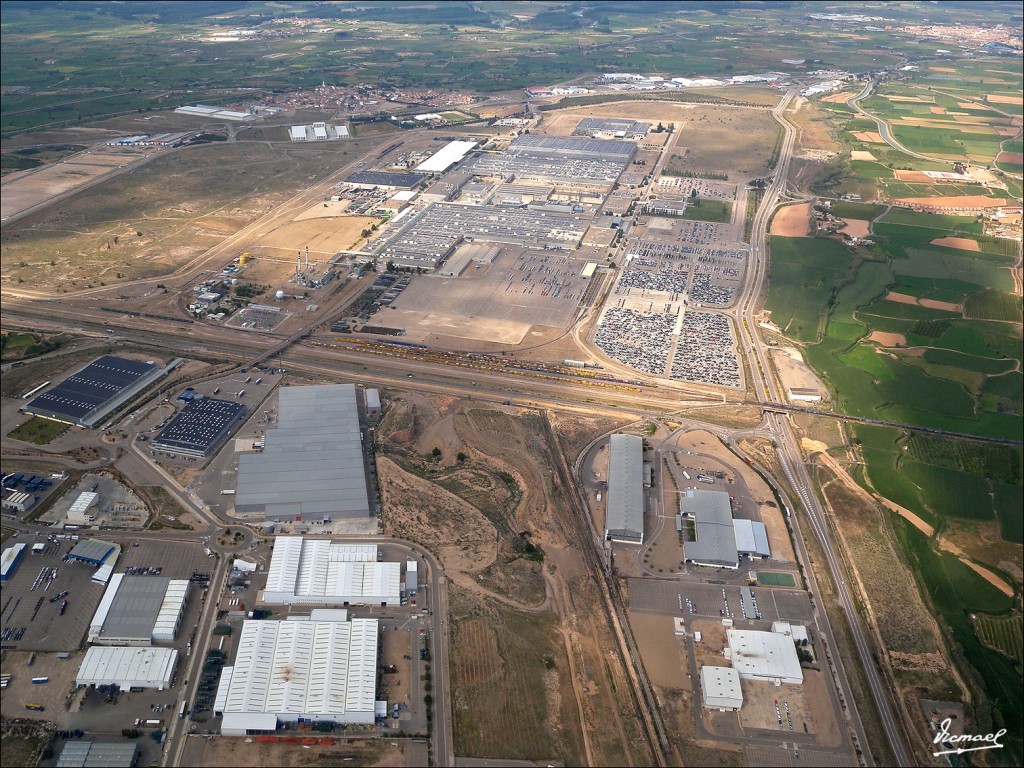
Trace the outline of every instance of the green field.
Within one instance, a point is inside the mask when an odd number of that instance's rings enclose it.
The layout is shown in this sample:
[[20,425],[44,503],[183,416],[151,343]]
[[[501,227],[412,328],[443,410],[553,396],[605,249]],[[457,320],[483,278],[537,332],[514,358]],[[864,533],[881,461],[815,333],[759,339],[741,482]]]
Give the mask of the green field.
[[784,587],[791,587],[795,586],[795,580],[792,574],[781,572],[773,572],[757,571],[757,580],[760,585]]
[[66,424],[35,416],[7,434],[10,438],[39,445],[46,445],[67,431],[70,427]]
[[975,614],[974,619],[975,630],[985,645],[1004,654],[1015,662],[1019,669],[1024,663],[1024,637],[1022,637],[1022,626],[1024,619],[1020,613],[1014,612],[1009,615],[999,616],[993,616],[985,614]]
[[961,649],[964,659],[982,679],[990,707],[974,705],[978,732],[993,732],[1004,727],[1008,728],[1004,743],[1008,752],[1003,762],[1009,765],[1020,764],[1022,749],[1021,733],[1017,726],[1024,717],[1024,703],[1020,694],[1020,675],[1011,662],[1000,653],[985,646],[975,632],[970,618],[971,612],[1006,613],[1013,607],[1013,600],[1005,596],[967,566],[951,555],[937,551],[924,535],[902,520],[897,520],[894,524],[924,591],[936,608],[940,619]]
[[821,322],[837,284],[837,280],[853,261],[851,249],[837,241],[823,238],[792,238],[772,236],[770,240],[771,255],[770,288],[766,308],[772,312],[772,320],[788,335],[806,343],[818,340]]
[[866,220],[871,220],[876,218],[885,210],[885,206],[844,201],[836,201],[831,203],[830,211],[834,216],[845,219]]
[[684,213],[674,218],[678,218],[717,223],[728,223],[731,219],[733,202],[698,198],[691,200]]

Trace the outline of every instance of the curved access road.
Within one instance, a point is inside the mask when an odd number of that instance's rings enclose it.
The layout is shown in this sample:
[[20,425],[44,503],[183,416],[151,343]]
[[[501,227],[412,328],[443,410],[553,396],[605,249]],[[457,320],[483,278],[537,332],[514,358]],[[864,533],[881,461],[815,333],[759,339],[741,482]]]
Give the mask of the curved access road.
[[911,151],[896,140],[892,134],[888,123],[863,109],[859,102],[871,95],[876,84],[874,80],[869,80],[860,94],[849,99],[846,103],[860,114],[874,121],[878,127],[879,134],[885,142],[895,149],[912,157],[932,162],[946,163],[951,165],[952,161],[940,158],[936,158]]
[[[913,763],[903,743],[903,739],[849,588],[845,581],[845,572],[822,506],[801,455],[798,441],[787,418],[768,412],[765,420],[777,443],[779,461],[788,480],[803,506],[823,552],[839,598],[844,610],[867,683],[898,765],[907,767]],[[767,232],[769,222],[785,184],[797,134],[796,127],[785,119],[784,113],[796,92],[791,89],[771,113],[785,131],[779,162],[754,219],[751,238],[751,264],[740,301],[738,328],[741,348],[746,359],[754,392],[761,402],[785,403],[783,388],[775,377],[764,345],[757,335],[755,314],[767,280],[768,252]],[[869,745],[837,653],[835,654],[837,681],[848,707],[849,719],[867,761],[871,764]],[[820,611],[820,628],[830,636],[834,637],[826,611]],[[821,595],[812,568],[806,570],[813,595]],[[798,519],[795,515],[792,520],[797,535],[793,538],[803,551]],[[808,553],[801,551],[805,563]],[[869,86],[861,96],[871,91]]]

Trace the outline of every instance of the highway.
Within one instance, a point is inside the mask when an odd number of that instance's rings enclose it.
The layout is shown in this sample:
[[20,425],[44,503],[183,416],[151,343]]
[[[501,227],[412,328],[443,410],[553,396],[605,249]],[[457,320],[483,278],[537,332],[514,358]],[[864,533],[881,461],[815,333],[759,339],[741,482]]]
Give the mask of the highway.
[[[129,318],[91,306],[75,306],[63,299],[34,304],[17,299],[5,303],[5,325],[16,319],[67,330],[76,326],[113,327],[120,338],[182,354],[247,364],[275,357],[275,364],[298,370],[394,386],[409,385],[426,392],[457,393],[492,401],[508,400],[519,405],[597,412],[609,410],[644,417],[678,410],[682,393],[707,406],[740,404],[726,401],[720,393],[663,385],[642,387],[637,391],[604,390],[570,378],[552,381],[522,376],[506,370],[481,370],[449,364],[372,356],[360,351],[311,346],[303,339],[323,321],[312,323],[287,336],[263,335],[200,323],[174,323],[152,318]],[[900,766],[911,765],[844,575],[843,564],[834,547],[828,522],[800,453],[798,441],[787,418],[767,412],[765,427],[778,445],[778,455],[784,474],[803,506],[822,551],[850,625],[853,640],[888,739]],[[767,285],[768,223],[783,190],[798,133],[784,117],[796,91],[791,90],[771,112],[784,131],[779,160],[753,221],[749,263],[736,312],[739,342],[756,398],[762,404],[785,403],[784,391],[774,377],[766,349],[757,336],[755,314]],[[430,569],[431,600],[434,607],[435,669],[439,679],[434,692],[434,756],[439,765],[453,765],[454,756],[444,620],[448,610],[444,576],[429,553],[423,553]],[[191,278],[213,260],[225,261],[282,216],[292,216],[326,191],[351,165],[323,179],[264,218],[251,223],[177,272],[177,278]],[[642,670],[630,669],[630,676],[652,747],[661,760],[667,762],[667,738],[653,694]],[[156,472],[177,501],[209,524],[211,545],[224,521],[218,519],[136,449],[128,459],[146,464],[150,472]],[[215,613],[207,605],[183,679],[182,693],[191,702],[199,679],[198,670],[211,638],[210,630]],[[868,763],[874,762],[839,657],[834,655],[838,681],[859,747]],[[640,666],[631,632],[609,589],[604,596],[628,666]],[[184,746],[183,732],[189,720],[172,722],[165,765],[177,765]],[[221,556],[209,592],[217,595],[226,575],[227,557]],[[822,609],[819,620],[832,648],[837,646],[826,614]],[[794,517],[795,537],[803,562],[810,563]],[[817,602],[822,600],[811,568],[806,573]],[[102,294],[110,288],[80,293]]]
[[[908,766],[912,764],[905,747],[884,686],[844,575],[844,567],[833,543],[830,528],[801,454],[798,440],[789,421],[775,413],[767,413],[767,423],[778,447],[777,454],[787,479],[800,500],[823,551],[836,591],[847,617],[860,662],[890,745],[899,765]],[[771,113],[784,129],[784,138],[777,167],[754,219],[751,240],[751,257],[739,310],[739,331],[740,345],[747,363],[756,397],[761,401],[785,402],[783,389],[772,373],[773,369],[767,357],[767,346],[757,337],[755,314],[767,285],[768,251],[768,226],[785,183],[797,136],[796,127],[785,119],[785,112],[795,93],[792,89]],[[835,656],[841,690],[849,709],[850,721],[866,760],[873,762],[868,742],[839,659]],[[813,593],[820,603],[821,599],[812,568],[805,570]],[[831,648],[836,646],[827,615],[822,606],[821,619],[831,639]],[[799,549],[804,549],[796,515],[792,519]],[[803,562],[810,563],[806,551],[800,551]]]

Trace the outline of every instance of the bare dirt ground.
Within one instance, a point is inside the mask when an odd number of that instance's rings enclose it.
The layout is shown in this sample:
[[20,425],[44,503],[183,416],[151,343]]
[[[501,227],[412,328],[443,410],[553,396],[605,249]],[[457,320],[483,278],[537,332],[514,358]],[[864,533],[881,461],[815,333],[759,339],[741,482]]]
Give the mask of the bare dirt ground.
[[949,247],[962,250],[973,251],[980,251],[980,244],[975,240],[967,238],[949,237],[945,237],[932,240],[930,244]]
[[317,203],[295,217],[294,221],[304,221],[310,219],[328,218],[338,216],[346,215],[345,212],[349,206],[351,201],[347,200],[331,201]]
[[924,299],[896,292],[888,292],[884,299],[898,303],[916,305],[937,309],[957,312],[962,311],[961,305],[950,302],[946,302],[928,299]]
[[111,147],[101,146],[71,156],[60,162],[10,174],[4,177],[0,199],[0,216],[6,219],[53,197],[70,191],[82,185],[118,171],[121,167],[164,151],[155,147]]
[[821,101],[828,103],[834,103],[839,104],[844,103],[857,94],[856,92],[848,92],[845,91],[822,97]]
[[[341,765],[348,765],[403,768],[406,764],[403,742],[374,739],[335,739],[336,744],[328,745],[304,746],[300,744],[262,743],[249,738],[243,739],[215,738],[201,739],[191,738],[185,755],[196,760],[192,765],[214,768],[220,766],[279,766],[283,768],[293,768]],[[312,737],[312,733],[296,733],[297,738]]]
[[1024,104],[1024,98],[1017,96],[1013,96],[1002,94],[986,94],[986,100],[994,103],[1019,105]]
[[885,141],[878,132],[871,131],[867,132],[861,131],[852,131],[851,134],[856,140],[866,143],[874,143],[883,144]]
[[811,203],[785,206],[778,211],[772,221],[770,234],[779,236],[792,237],[810,237],[810,219]]
[[915,205],[952,208],[975,208],[998,207],[1007,205],[1008,201],[1003,198],[988,197],[980,195],[958,195],[956,196],[949,196],[897,198],[897,201]]
[[770,350],[783,384],[787,388],[804,388],[817,389],[824,397],[828,397],[828,389],[816,374],[804,361],[802,355],[796,347],[783,347]]
[[[536,411],[402,391],[388,393],[387,415],[377,431],[379,473],[384,497],[382,519],[385,532],[421,541],[441,558],[452,587],[453,700],[456,716],[456,749],[459,754],[593,764],[640,765],[649,763],[633,705],[620,695],[628,686],[625,670],[612,649],[615,641],[596,584],[571,533],[576,521],[553,472],[553,458],[541,415]],[[612,424],[598,417],[563,414],[550,421],[557,439],[564,440],[570,457]],[[509,695],[493,695],[500,685]]]
[[840,219],[845,223],[844,232],[852,237],[865,238],[871,234],[870,227],[870,222],[864,220],[852,219]]
[[726,171],[741,176],[758,175],[766,170],[766,165],[780,130],[767,110],[734,107],[665,102],[629,102],[590,106],[571,110],[577,115],[612,117],[625,114],[632,118],[676,125],[674,151],[666,167],[677,170],[712,171]]
[[[1001,151],[996,158],[998,162],[1017,164],[1024,163],[1024,154],[1004,151]],[[1005,134],[1008,135],[1016,135],[1014,134]]]
[[660,687],[683,689],[686,680],[683,668],[685,661],[683,645],[684,640],[674,634],[672,617],[668,616],[641,613],[630,611],[629,616],[645,668],[652,683]]
[[377,219],[370,217],[345,217],[338,217],[296,220],[271,229],[247,247],[255,256],[266,256],[276,258],[294,259],[296,253],[308,247],[311,259],[317,259],[322,263],[344,249],[353,249],[361,239],[361,231],[376,223]]
[[877,331],[873,331],[868,337],[868,340],[877,342],[884,347],[905,347],[907,342],[904,334]]
[[875,161],[876,157],[869,151],[863,150],[852,150],[851,153],[851,160],[860,160]]

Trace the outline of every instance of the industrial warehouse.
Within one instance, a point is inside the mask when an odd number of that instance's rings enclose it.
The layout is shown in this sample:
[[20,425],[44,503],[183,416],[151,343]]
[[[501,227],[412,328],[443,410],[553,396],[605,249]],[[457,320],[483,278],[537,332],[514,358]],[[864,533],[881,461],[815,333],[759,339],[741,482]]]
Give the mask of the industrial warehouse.
[[321,386],[286,387],[279,390],[278,427],[266,431],[263,453],[242,455],[239,461],[235,506],[237,514],[264,515],[266,520],[326,520],[338,518],[365,518],[370,516],[369,495],[356,389],[353,383]]
[[134,688],[154,688],[160,690],[170,687],[177,661],[179,651],[169,648],[101,647],[94,646],[88,649],[75,680],[76,686],[92,686],[115,685],[126,693]]
[[233,429],[245,416],[247,411],[244,405],[230,401],[208,398],[198,398],[190,401],[164,428],[152,443],[155,448],[173,453],[199,457],[207,457],[218,449],[231,433]]
[[704,707],[711,709],[718,709],[722,711],[737,711],[742,708],[743,700],[739,672],[731,667],[705,665],[701,669],[700,681],[704,700]]
[[344,183],[350,187],[367,189],[384,188],[409,190],[416,187],[428,178],[427,174],[375,171],[360,171],[350,175],[344,179]]
[[222,716],[221,735],[244,736],[250,733],[274,732],[280,722],[323,722],[372,725],[375,719],[378,631],[377,619],[346,619],[344,611],[315,612],[308,620],[288,621],[247,621],[243,623],[234,665],[223,669],[214,704],[214,715]]
[[683,518],[691,518],[695,521],[696,541],[684,543],[684,554],[686,562],[704,566],[738,569],[740,556],[765,558],[770,557],[766,528],[762,522],[733,519],[730,498],[726,492],[689,489],[680,498],[680,513],[676,519],[677,530],[683,530]]
[[175,360],[166,368],[162,369],[156,364],[106,355],[97,359],[21,408],[23,412],[82,427],[91,428],[119,407],[177,365],[179,361]]
[[728,647],[725,652],[741,679],[765,681],[778,685],[782,683],[803,684],[803,673],[792,637],[780,633],[760,631],[728,629],[727,634]]
[[642,478],[643,466],[643,442],[641,437],[635,435],[617,434],[610,437],[607,506],[605,526],[605,539],[633,543],[644,543],[644,504]]
[[277,537],[268,573],[266,586],[261,598],[262,604],[347,605],[400,605],[401,564],[396,562],[378,562],[377,545],[346,545],[324,540],[306,539],[302,537]]
[[119,573],[112,576],[89,626],[88,642],[100,645],[148,646],[154,643],[174,642],[186,604],[189,587],[189,581],[149,575],[130,576]]

